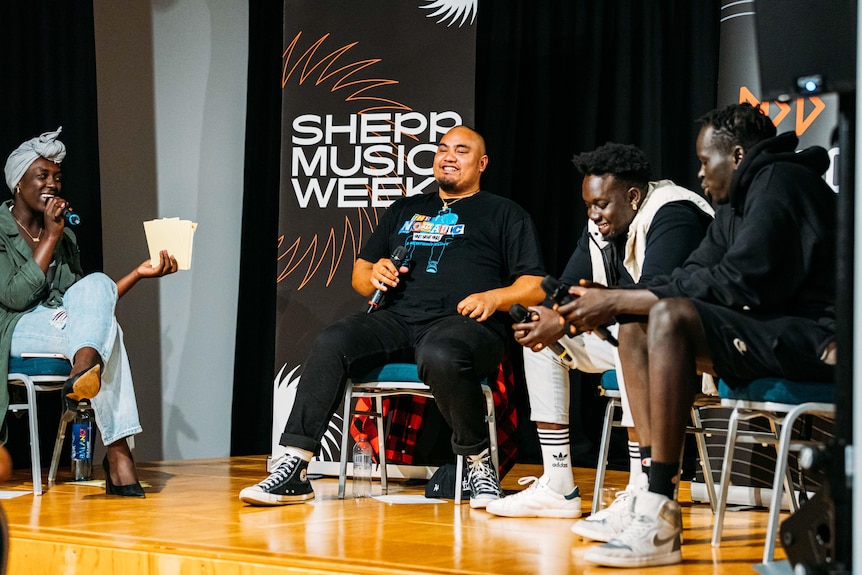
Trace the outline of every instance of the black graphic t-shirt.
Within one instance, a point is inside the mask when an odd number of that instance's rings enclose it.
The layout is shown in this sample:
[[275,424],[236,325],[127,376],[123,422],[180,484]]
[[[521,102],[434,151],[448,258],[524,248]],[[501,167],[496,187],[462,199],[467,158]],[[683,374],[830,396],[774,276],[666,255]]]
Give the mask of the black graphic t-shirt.
[[402,245],[407,248],[410,271],[401,281],[395,292],[389,291],[387,307],[411,322],[417,323],[456,313],[456,305],[468,295],[510,285],[518,277],[524,275],[543,276],[545,272],[537,232],[528,213],[512,201],[484,191],[454,202],[445,211],[437,193],[412,196],[397,200],[384,213],[376,230],[359,254],[360,258],[372,262],[391,255],[397,246]]

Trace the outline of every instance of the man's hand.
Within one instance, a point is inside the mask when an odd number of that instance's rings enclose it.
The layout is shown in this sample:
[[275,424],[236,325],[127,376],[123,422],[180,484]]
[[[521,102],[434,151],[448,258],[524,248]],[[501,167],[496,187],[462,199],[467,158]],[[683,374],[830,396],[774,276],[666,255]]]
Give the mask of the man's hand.
[[497,311],[499,303],[498,299],[494,296],[492,291],[469,295],[458,303],[456,309],[459,314],[473,318],[480,322],[487,320],[492,315]]
[[370,280],[375,290],[379,290],[386,292],[390,288],[395,288],[399,282],[399,275],[410,270],[405,266],[396,267],[390,258],[382,258],[372,265]]
[[534,306],[527,308],[530,312],[532,321],[512,324],[516,341],[523,346],[537,352],[558,340],[565,335],[564,322],[560,314],[553,310],[543,306]]
[[573,298],[570,303],[554,307],[561,317],[560,321],[570,324],[570,332],[573,336],[576,332],[589,332],[594,330],[598,327],[612,323],[617,312],[613,301],[616,290],[612,290],[590,282],[581,282],[585,285],[572,286],[569,291]]

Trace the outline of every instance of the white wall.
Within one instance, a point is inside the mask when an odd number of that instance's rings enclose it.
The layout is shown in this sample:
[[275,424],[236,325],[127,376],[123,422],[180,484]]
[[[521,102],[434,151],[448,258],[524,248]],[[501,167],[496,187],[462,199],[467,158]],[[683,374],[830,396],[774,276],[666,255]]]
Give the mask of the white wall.
[[96,40],[103,231],[106,273],[117,278],[148,257],[142,221],[158,217],[179,217],[197,222],[192,268],[158,280],[144,280],[121,301],[117,313],[126,335],[144,431],[137,439],[136,457],[142,461],[219,457],[229,455],[245,128],[248,16],[247,3],[233,0],[165,0],[137,1],[94,0]]

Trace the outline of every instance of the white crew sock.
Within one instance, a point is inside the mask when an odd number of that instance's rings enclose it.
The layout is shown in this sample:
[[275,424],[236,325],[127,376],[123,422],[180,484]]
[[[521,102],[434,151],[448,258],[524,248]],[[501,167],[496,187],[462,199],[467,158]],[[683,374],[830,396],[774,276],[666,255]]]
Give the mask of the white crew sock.
[[285,450],[286,454],[298,457],[306,462],[310,462],[313,456],[313,452],[301,449],[296,447],[292,447],[288,446]]
[[628,441],[628,451],[630,463],[630,474],[627,488],[638,485],[637,481],[640,476],[645,474],[643,470],[642,465],[639,446],[639,442]]
[[548,429],[538,429],[538,434],[544,466],[544,474],[548,479],[548,484],[550,488],[559,493],[565,495],[569,494],[575,487],[572,473],[570,452],[569,429],[554,430]]

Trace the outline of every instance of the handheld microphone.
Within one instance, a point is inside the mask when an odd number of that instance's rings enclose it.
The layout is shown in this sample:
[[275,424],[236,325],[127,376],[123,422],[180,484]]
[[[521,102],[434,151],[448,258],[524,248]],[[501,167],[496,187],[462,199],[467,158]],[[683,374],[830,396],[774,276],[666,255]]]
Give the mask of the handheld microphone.
[[[404,259],[407,255],[407,250],[403,245],[396,248],[390,258],[391,261],[396,268],[400,267]],[[376,310],[383,299],[385,292],[377,288],[372,297],[368,302],[369,306],[366,313],[370,313]]]
[[[558,305],[562,305],[571,302],[573,298],[568,292],[569,286],[560,282],[552,276],[548,275],[541,281],[541,286],[548,296],[555,301]],[[618,346],[618,341],[609,331],[606,326],[599,326],[593,330],[597,336],[614,346]]]
[[[521,323],[525,323],[533,321],[531,318],[531,312],[521,304],[517,303],[510,307],[509,314],[515,322]],[[574,361],[566,349],[558,342],[554,342],[546,347],[558,356],[561,360],[570,365],[574,365]]]
[[71,207],[67,204],[65,208],[63,209],[62,214],[65,220],[67,225],[74,227],[80,224],[81,220],[80,216],[72,211]]

